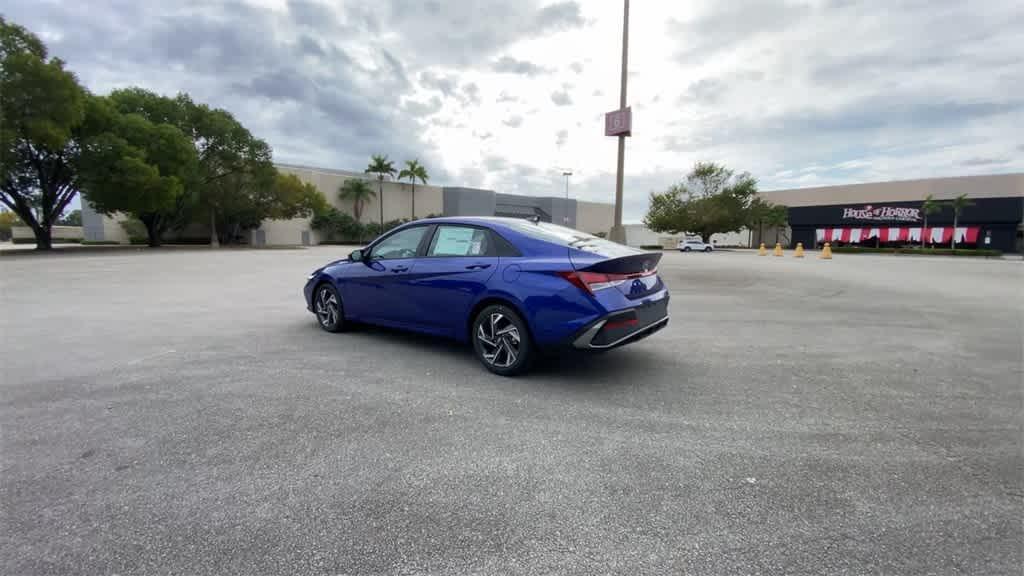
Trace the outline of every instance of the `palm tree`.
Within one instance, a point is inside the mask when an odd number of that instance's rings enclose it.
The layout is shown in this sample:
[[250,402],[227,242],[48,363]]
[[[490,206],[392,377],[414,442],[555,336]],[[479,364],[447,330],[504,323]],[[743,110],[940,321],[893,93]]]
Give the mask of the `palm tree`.
[[376,196],[376,194],[367,182],[361,179],[355,178],[345,181],[339,188],[339,198],[344,201],[351,201],[353,204],[353,214],[357,222],[361,223],[362,210],[366,202],[370,199]]
[[380,222],[382,232],[384,227],[383,198],[383,183],[385,176],[392,177],[395,175],[396,171],[394,167],[393,162],[388,159],[387,155],[371,155],[371,162],[365,171],[367,173],[373,173],[377,174],[379,184]]
[[969,199],[966,194],[960,194],[949,203],[954,213],[953,234],[951,242],[951,249],[955,250],[956,244],[956,229],[958,225],[959,216],[963,209],[974,205],[974,202]]
[[923,226],[921,230],[921,247],[924,248],[926,240],[925,236],[927,228],[928,216],[931,214],[941,211],[943,207],[942,203],[934,199],[932,194],[928,194],[924,199],[922,203],[921,210],[923,217]]
[[419,163],[417,159],[405,162],[405,168],[400,171],[398,175],[398,180],[408,179],[412,186],[411,194],[412,202],[412,219],[416,219],[415,212],[415,183],[418,178],[422,184],[426,185],[429,178],[424,166]]

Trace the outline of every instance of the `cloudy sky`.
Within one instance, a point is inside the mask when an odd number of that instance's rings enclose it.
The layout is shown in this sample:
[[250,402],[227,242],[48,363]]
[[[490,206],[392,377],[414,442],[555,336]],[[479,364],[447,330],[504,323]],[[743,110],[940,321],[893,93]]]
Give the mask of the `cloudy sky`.
[[[196,99],[228,110],[273,146],[277,161],[360,170],[373,152],[401,160],[420,157],[436,184],[483,186],[506,192],[546,195],[563,194],[562,168],[572,169],[571,195],[610,203],[614,199],[615,139],[603,137],[603,113],[617,107],[622,13],[618,0],[380,0],[374,1],[240,0],[218,4],[210,2],[0,0],[0,13],[38,33],[94,93],[135,85],[170,94],[185,90]],[[629,102],[634,108],[634,136],[628,140],[626,162],[626,221],[641,219],[649,193],[679,180],[696,160],[714,160],[753,174],[766,189],[906,178],[1024,171],[1024,12],[1018,0],[951,0],[671,1],[633,0],[631,8]]]

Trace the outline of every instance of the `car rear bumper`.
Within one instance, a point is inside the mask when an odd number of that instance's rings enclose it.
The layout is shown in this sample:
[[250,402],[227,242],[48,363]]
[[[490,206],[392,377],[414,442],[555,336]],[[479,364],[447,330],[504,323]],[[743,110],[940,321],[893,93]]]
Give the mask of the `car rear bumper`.
[[570,343],[573,348],[587,350],[607,350],[640,340],[664,328],[668,323],[668,293],[663,298],[647,302],[640,306],[613,312],[589,324],[574,335]]

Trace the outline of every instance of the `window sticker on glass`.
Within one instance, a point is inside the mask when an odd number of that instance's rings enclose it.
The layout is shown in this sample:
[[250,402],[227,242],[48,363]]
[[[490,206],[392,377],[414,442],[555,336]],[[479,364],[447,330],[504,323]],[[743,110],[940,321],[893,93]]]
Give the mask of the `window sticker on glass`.
[[438,230],[432,255],[439,256],[464,256],[478,254],[481,248],[482,233],[478,234],[479,230],[473,228],[451,227],[442,226]]

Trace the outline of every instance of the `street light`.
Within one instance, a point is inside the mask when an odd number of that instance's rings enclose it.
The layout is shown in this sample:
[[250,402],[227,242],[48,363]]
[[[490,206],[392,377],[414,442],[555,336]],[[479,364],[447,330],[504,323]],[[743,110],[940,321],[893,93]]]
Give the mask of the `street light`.
[[566,211],[563,217],[563,222],[568,225],[569,219],[568,215],[569,185],[569,178],[573,173],[570,171],[563,171],[562,174],[565,178],[565,194],[566,204],[565,209]]

